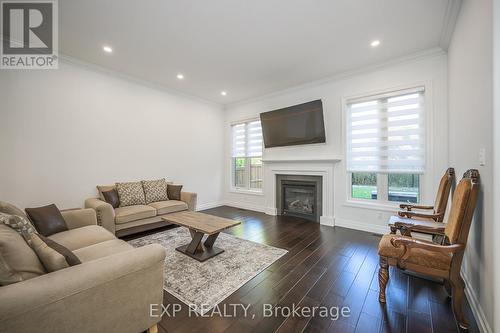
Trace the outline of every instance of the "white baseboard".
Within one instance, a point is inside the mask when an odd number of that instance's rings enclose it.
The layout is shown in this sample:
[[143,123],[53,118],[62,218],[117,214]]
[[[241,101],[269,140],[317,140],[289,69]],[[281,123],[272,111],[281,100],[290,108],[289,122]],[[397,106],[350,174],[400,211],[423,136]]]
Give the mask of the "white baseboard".
[[382,226],[371,223],[368,223],[351,220],[339,218],[335,218],[335,226],[338,226],[347,228],[357,230],[379,234],[386,234],[390,231],[387,225]]
[[223,201],[223,205],[229,206],[237,208],[255,211],[259,212],[266,213],[266,207],[257,205],[255,205],[243,202],[231,201]]
[[493,333],[492,329],[487,320],[484,312],[478,299],[477,295],[470,282],[466,274],[462,270],[462,276],[464,280],[465,284],[465,294],[469,303],[471,307],[472,312],[476,320],[479,329],[481,333]]
[[265,209],[265,213],[268,215],[276,216],[277,214],[277,208],[272,207],[268,207]]
[[218,207],[223,206],[223,203],[221,202],[211,202],[213,203],[208,203],[198,204],[196,208],[196,211],[199,211],[214,208]]
[[330,216],[320,216],[320,224],[323,225],[333,227],[335,225],[335,221],[334,217]]

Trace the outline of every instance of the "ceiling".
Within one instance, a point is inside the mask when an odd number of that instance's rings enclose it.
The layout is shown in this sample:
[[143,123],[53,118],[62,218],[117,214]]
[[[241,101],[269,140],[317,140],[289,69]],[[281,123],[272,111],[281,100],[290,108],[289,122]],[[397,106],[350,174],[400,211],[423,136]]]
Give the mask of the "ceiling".
[[[59,15],[60,53],[65,55],[165,87],[221,104],[231,104],[320,79],[343,72],[389,60],[443,45],[450,23],[450,7],[455,0],[374,0],[183,0],[65,0],[59,2]],[[377,38],[382,42],[378,48],[372,48],[369,43]],[[114,50],[110,54],[103,52],[103,45],[110,45]],[[176,78],[178,72],[186,76],[182,81]],[[224,90],[228,92],[226,96],[219,94]]]

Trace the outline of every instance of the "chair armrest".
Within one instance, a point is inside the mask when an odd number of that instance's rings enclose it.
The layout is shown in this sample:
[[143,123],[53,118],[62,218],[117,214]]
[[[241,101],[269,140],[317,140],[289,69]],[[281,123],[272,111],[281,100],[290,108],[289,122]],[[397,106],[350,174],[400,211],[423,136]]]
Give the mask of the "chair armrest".
[[445,229],[445,225],[439,222],[421,221],[416,221],[413,223],[409,223],[402,221],[398,221],[393,224],[396,229],[401,231],[401,234],[405,234],[413,232],[418,232],[437,235],[444,235]]
[[181,201],[185,202],[188,206],[188,210],[193,211],[197,210],[196,209],[197,201],[197,195],[196,193],[188,192],[181,192]]
[[10,332],[141,332],[157,323],[160,317],[150,317],[150,304],[161,304],[163,296],[165,249],[159,245],[154,244],[119,253],[50,273],[25,281],[1,287],[0,292],[0,323],[1,331]]
[[400,208],[403,209],[407,209],[405,210],[410,211],[413,209],[429,210],[433,210],[434,206],[415,205],[411,204],[400,204]]
[[93,225],[97,225],[96,213],[94,209],[87,208],[87,209],[66,210],[60,211],[67,225],[68,229],[74,229],[86,226]]
[[408,237],[402,236],[396,236],[391,239],[391,244],[395,247],[399,247],[403,246],[404,250],[403,255],[398,259],[404,262],[410,256],[411,250],[417,248],[431,251],[436,252],[453,254],[464,249],[465,248],[463,244],[442,245],[438,245],[434,243],[426,241]]
[[85,208],[91,208],[95,210],[97,215],[97,223],[115,235],[115,212],[113,207],[109,204],[97,198],[90,198],[85,200]]
[[440,219],[442,216],[442,214],[428,214],[420,213],[412,211],[399,211],[398,214],[399,216],[409,218],[420,218],[436,220]]

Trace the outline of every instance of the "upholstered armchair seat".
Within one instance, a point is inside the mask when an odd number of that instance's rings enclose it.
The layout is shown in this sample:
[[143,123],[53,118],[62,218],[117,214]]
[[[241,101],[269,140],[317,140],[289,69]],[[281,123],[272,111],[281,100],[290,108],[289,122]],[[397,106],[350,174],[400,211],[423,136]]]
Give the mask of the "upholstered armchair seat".
[[[434,235],[444,235],[445,229],[445,223],[440,222],[436,222],[432,220],[417,217],[415,218],[408,218],[397,216],[391,216],[389,220],[389,225],[393,228],[400,231],[401,235],[408,235],[412,232],[417,232],[429,234]],[[396,234],[393,231],[392,234]]]
[[[419,265],[441,270],[449,270],[451,265],[452,256],[448,253],[444,253],[426,250],[421,248],[415,248],[410,250],[409,256],[405,262],[411,264]],[[405,249],[403,246],[398,247],[394,246],[391,242],[392,239],[407,239],[412,240],[412,237],[401,236],[397,236],[390,234],[388,234],[383,236],[379,244],[378,252],[380,256],[391,258],[396,260],[404,255]]]

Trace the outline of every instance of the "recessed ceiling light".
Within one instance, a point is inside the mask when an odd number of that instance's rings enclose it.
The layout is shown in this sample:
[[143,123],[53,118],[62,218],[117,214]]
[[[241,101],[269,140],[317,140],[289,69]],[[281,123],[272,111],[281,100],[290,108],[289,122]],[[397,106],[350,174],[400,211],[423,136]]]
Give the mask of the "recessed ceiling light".
[[113,49],[109,46],[103,46],[103,51],[107,53],[112,53],[113,51]]
[[223,96],[226,96],[227,94],[227,92],[225,91],[221,91],[221,93],[219,93]]
[[380,44],[380,40],[373,40],[370,45],[372,46],[370,47],[378,47]]
[[177,79],[181,80],[184,79],[184,75],[180,73],[178,74],[177,75]]

